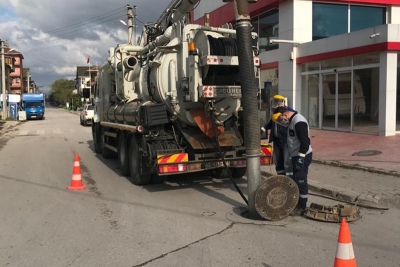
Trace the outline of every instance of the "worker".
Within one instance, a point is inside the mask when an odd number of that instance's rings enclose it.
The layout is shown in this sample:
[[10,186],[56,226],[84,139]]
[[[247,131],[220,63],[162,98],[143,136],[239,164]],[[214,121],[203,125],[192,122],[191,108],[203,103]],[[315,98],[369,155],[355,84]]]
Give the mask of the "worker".
[[281,125],[287,129],[287,145],[293,168],[293,177],[299,189],[299,197],[298,204],[294,212],[297,215],[304,215],[307,206],[308,194],[308,184],[307,180],[308,172],[308,168],[312,160],[312,148],[310,142],[309,126],[307,121],[304,116],[295,111],[291,111],[284,107],[277,107],[272,116],[272,120],[277,124]]
[[[273,161],[275,165],[275,169],[277,174],[284,175],[292,177],[293,173],[292,168],[292,164],[288,153],[286,141],[287,141],[287,128],[275,123],[271,119],[265,126],[261,128],[261,134],[270,130],[269,138],[268,142],[273,144]],[[280,107],[286,107],[288,110],[295,111],[291,108],[286,106],[285,97],[281,95],[273,95],[273,109]]]

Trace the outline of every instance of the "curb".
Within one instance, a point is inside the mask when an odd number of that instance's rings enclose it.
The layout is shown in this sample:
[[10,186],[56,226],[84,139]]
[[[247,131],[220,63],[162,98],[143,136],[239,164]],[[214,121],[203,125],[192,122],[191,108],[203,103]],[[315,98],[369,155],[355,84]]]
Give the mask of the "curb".
[[396,171],[389,171],[372,167],[366,167],[356,164],[352,164],[344,163],[337,161],[331,161],[317,160],[313,159],[313,163],[330,166],[344,168],[346,169],[359,170],[380,174],[393,176],[400,177],[400,173]]
[[22,122],[23,121],[19,121],[14,125],[10,125],[6,123],[5,124],[2,130],[0,130],[0,137],[4,135],[8,131],[13,128],[21,124]]
[[[380,204],[379,205],[379,200],[370,195],[364,193],[364,194],[359,193],[342,188],[319,183],[312,180],[308,180],[309,191],[314,192],[310,194],[313,195],[323,197],[331,199],[350,204],[356,205],[361,207],[377,209],[388,210],[389,208]],[[266,171],[261,170],[261,175],[268,176],[272,175]]]

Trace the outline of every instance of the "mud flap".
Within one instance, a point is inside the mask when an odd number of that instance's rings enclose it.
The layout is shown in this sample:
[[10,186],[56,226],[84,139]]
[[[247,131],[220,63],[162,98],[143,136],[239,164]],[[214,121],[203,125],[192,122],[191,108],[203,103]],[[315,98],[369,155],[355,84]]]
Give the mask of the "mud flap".
[[280,220],[290,215],[297,205],[299,197],[299,189],[294,180],[286,176],[282,175],[272,175],[268,177],[262,176],[262,181],[256,192],[255,199],[255,206],[256,210],[261,217],[267,220],[272,221]]
[[341,222],[344,217],[348,222],[354,221],[360,218],[360,209],[358,206],[350,205],[343,205],[339,204],[334,206],[326,206],[314,203],[311,203],[310,207],[306,209],[305,216],[312,219],[321,221],[330,222]]

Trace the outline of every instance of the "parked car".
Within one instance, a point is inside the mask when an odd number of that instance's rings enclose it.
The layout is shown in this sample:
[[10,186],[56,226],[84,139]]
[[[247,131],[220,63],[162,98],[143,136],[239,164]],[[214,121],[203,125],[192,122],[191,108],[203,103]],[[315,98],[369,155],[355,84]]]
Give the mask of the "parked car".
[[94,106],[90,104],[86,104],[80,114],[80,123],[81,125],[85,125],[92,124],[92,122],[94,115]]

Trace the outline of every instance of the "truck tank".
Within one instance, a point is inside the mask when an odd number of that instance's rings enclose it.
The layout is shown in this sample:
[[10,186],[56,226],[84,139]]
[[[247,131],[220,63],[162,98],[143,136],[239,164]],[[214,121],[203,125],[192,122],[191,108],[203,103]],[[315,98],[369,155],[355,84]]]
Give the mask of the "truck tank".
[[[233,176],[241,177],[246,172],[243,139],[243,125],[239,121],[241,106],[241,90],[237,49],[236,32],[232,27],[211,27],[188,23],[185,16],[200,0],[173,0],[165,11],[155,23],[148,23],[143,26],[143,32],[135,43],[131,26],[128,30],[128,43],[109,48],[109,55],[106,62],[99,69],[95,91],[95,114],[92,129],[95,150],[108,159],[115,151],[118,155],[121,171],[125,176],[129,173],[134,184],[145,184],[156,175],[165,175],[182,172],[192,172],[204,170],[222,170],[221,155],[231,161],[230,166]],[[260,65],[259,57],[254,56],[255,76]],[[257,34],[252,34],[255,41],[255,56],[257,53]],[[128,7],[128,20],[134,17]],[[270,157],[263,157],[264,163],[269,163]],[[254,88],[254,97],[257,97],[258,88]]]

